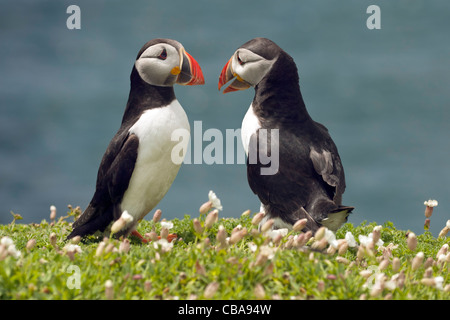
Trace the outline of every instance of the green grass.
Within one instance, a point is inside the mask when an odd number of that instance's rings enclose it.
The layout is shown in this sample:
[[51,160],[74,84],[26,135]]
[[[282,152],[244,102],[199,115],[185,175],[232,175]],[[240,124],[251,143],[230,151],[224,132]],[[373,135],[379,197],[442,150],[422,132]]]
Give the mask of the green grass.
[[[179,236],[172,247],[165,250],[151,243],[143,244],[131,237],[129,250],[120,249],[122,241],[110,238],[105,241],[109,252],[97,253],[102,238],[90,237],[77,244],[81,250],[72,257],[68,256],[65,238],[71,230],[72,216],[77,213],[71,210],[69,215],[51,223],[44,220],[38,224],[16,224],[17,215],[10,224],[0,226],[0,238],[9,237],[21,255],[17,257],[0,252],[0,299],[130,299],[331,299],[450,299],[449,254],[438,262],[437,252],[446,244],[450,242],[448,237],[435,238],[429,231],[417,236],[418,243],[414,251],[407,247],[407,231],[397,230],[389,221],[382,226],[381,235],[383,246],[359,256],[357,246],[340,253],[332,251],[327,243],[322,250],[317,249],[318,239],[311,238],[306,245],[299,248],[289,246],[289,239],[300,232],[287,234],[276,244],[271,243],[269,237],[257,232],[257,227],[252,225],[252,214],[243,215],[238,219],[218,219],[210,229],[200,234],[193,229],[193,218],[189,216],[172,220],[174,227],[169,231]],[[223,225],[229,237],[234,228],[240,225],[249,232],[238,242],[221,249],[217,249],[216,236],[219,225]],[[336,239],[343,239],[348,231],[352,232],[359,245],[358,236],[371,234],[376,224],[366,222],[358,226],[347,223],[336,234]],[[144,234],[153,230],[160,233],[161,223],[143,220],[137,230]],[[424,262],[413,268],[412,261],[419,251],[424,253]],[[390,264],[384,269],[379,270],[383,254]],[[443,277],[441,287],[428,282],[437,277]],[[393,270],[393,258],[401,260],[399,270]],[[109,279],[112,283],[112,293],[108,293],[104,286]],[[56,245],[50,244],[50,236],[53,232],[56,236]],[[27,249],[27,242],[33,238],[36,242],[32,248]],[[270,250],[273,256],[263,256],[264,250]],[[204,224],[205,216],[196,217]],[[390,254],[388,249],[391,242],[394,246]]]

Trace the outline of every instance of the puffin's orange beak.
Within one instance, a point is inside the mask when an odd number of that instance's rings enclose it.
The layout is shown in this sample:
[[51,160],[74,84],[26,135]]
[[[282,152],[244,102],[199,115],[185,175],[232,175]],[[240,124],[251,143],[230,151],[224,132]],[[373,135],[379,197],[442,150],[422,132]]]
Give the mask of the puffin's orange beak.
[[177,67],[172,70],[174,74],[179,73],[176,83],[183,85],[202,85],[205,83],[203,74],[199,64],[189,53],[182,49],[183,61],[180,69]]
[[230,81],[234,78],[237,78],[223,91],[224,95],[226,93],[235,91],[249,89],[250,85],[244,81],[244,80],[234,73],[231,64],[232,66],[232,57],[228,61],[223,68],[219,78],[218,88],[219,90],[221,89],[223,85]]

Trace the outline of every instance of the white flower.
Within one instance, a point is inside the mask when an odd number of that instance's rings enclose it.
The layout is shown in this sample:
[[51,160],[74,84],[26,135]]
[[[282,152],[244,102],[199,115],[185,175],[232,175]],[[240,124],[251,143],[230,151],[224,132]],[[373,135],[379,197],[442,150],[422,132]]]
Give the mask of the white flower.
[[173,247],[173,243],[171,242],[169,242],[165,239],[163,238],[155,242],[153,242],[153,245],[156,250],[157,249],[161,248],[162,252],[166,252],[170,251]]
[[391,291],[395,290],[397,286],[395,281],[389,280],[390,281],[385,281],[384,283],[384,287],[389,290]]
[[124,228],[125,226],[133,221],[133,216],[130,215],[126,209],[121,215],[121,217],[115,221],[111,227],[111,231],[113,234],[118,232]]
[[443,286],[444,278],[441,276],[439,276],[434,278],[435,283],[435,287],[440,290],[443,290]]
[[346,240],[349,247],[356,247],[357,245],[356,241],[352,233],[351,232],[347,232],[345,236],[345,240]]
[[270,260],[274,258],[275,254],[276,248],[273,248],[266,245],[260,247],[260,254],[265,256]]
[[7,247],[11,245],[13,245],[13,240],[10,238],[6,236],[5,236],[0,240],[0,244],[2,244],[6,246]]
[[9,254],[10,255],[17,259],[21,256],[21,252],[18,250],[16,248],[14,244],[10,244],[7,249],[7,250]]
[[325,230],[325,234],[324,236],[327,241],[333,248],[337,249],[338,247],[338,243],[335,236],[334,232],[328,229]]
[[[366,247],[371,245],[370,244],[373,242],[373,235],[372,233],[368,235],[370,236],[359,235],[358,239],[359,239],[361,245],[366,246]],[[380,239],[379,239],[376,244],[379,247],[383,245],[385,243]]]
[[359,235],[358,239],[359,239],[360,244],[364,246],[369,246],[372,242],[372,241],[371,237],[362,235]]
[[79,245],[71,244],[67,244],[63,249],[64,251],[69,252],[81,253],[82,251],[81,247]]
[[424,205],[428,207],[434,207],[438,206],[438,201],[436,200],[429,199],[429,200],[424,202]]
[[67,244],[63,249],[64,251],[70,259],[70,260],[74,260],[75,254],[78,253],[82,252],[81,247],[75,244]]
[[6,249],[7,253],[17,259],[21,256],[21,252],[18,250],[16,248],[14,244],[12,239],[9,237],[5,236],[0,240],[0,244],[4,246]]
[[437,262],[440,264],[442,264],[446,262],[447,256],[446,254],[440,254],[437,258]]
[[125,212],[124,210],[121,216],[121,220],[122,219],[127,223],[129,223],[133,221],[133,216],[130,215],[126,209]]
[[446,227],[450,229],[450,220],[447,220],[446,225]]
[[220,200],[212,190],[210,190],[208,196],[208,197],[212,204],[212,208],[213,207],[219,210],[222,210],[223,208]]
[[173,228],[173,226],[174,226],[172,222],[165,221],[161,221],[161,223],[160,223],[162,228],[165,228],[169,230]]
[[282,237],[286,236],[288,232],[288,230],[287,228],[283,228],[281,229],[271,230],[267,232],[267,236],[268,236],[274,240],[279,234]]
[[384,242],[384,240],[383,242],[380,238],[376,243],[377,246],[379,247],[383,246]]
[[249,248],[252,252],[256,252],[256,251],[258,247],[257,245],[252,242],[250,242],[247,244]]

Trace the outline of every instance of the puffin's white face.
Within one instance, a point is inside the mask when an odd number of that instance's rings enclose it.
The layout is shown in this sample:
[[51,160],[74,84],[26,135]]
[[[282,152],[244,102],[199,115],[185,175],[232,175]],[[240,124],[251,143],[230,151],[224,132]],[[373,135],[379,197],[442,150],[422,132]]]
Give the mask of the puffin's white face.
[[239,77],[252,86],[256,86],[268,72],[272,66],[275,60],[268,60],[253,52],[247,49],[241,48],[236,51],[232,58],[232,68],[237,77]]
[[223,85],[232,79],[237,78],[222,92],[225,93],[238,90],[245,90],[251,86],[254,87],[262,80],[269,71],[275,62],[276,59],[268,60],[261,56],[245,48],[239,48],[228,62],[223,69],[219,79],[219,90]]
[[180,68],[183,62],[177,49],[171,45],[166,43],[160,43],[149,47],[145,50],[135,62],[135,66],[141,78],[146,82],[152,85],[163,86],[173,86],[181,69]]
[[178,43],[172,40],[177,46],[164,42],[160,42],[150,46],[144,50],[135,62],[135,67],[140,77],[148,84],[165,87],[174,85],[175,83],[183,85],[199,85],[204,84],[204,78],[200,67],[196,60]]

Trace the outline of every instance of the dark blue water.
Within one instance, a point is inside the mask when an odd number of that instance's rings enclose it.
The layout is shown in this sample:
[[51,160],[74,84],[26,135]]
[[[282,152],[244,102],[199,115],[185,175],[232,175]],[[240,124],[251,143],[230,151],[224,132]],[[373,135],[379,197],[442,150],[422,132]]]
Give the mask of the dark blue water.
[[[93,194],[98,166],[107,145],[119,126],[129,91],[129,76],[137,52],[146,41],[160,36],[179,40],[201,65],[207,85],[194,87],[176,87],[176,95],[188,114],[192,126],[194,121],[202,121],[203,129],[216,128],[222,131],[239,128],[253,95],[252,90],[224,95],[217,90],[218,77],[224,64],[239,46],[253,37],[262,36],[272,39],[294,57],[299,69],[302,92],[311,116],[328,127],[339,149],[347,177],[347,188],[343,203],[357,207],[349,222],[374,221],[381,224],[390,219],[399,228],[422,232],[424,201],[430,198],[440,201],[431,221],[431,230],[437,234],[450,217],[449,193],[450,169],[450,40],[450,1],[361,1],[241,1],[204,1],[2,1],[0,8],[0,223],[11,222],[10,211],[20,213],[26,222],[37,222],[49,216],[49,205],[56,205],[60,214],[65,214],[68,204],[85,207]],[[186,214],[196,215],[209,190],[214,190],[225,206],[220,216],[237,217],[246,209],[259,210],[259,202],[247,185],[245,164],[220,165],[190,164],[182,167],[170,191],[158,206],[166,219],[181,218]],[[367,6],[377,3],[381,9],[381,30],[367,30]],[[76,3],[81,9],[81,30],[68,30],[66,7]]]

